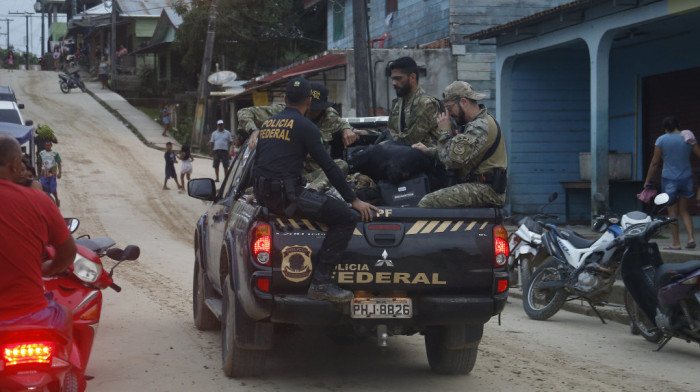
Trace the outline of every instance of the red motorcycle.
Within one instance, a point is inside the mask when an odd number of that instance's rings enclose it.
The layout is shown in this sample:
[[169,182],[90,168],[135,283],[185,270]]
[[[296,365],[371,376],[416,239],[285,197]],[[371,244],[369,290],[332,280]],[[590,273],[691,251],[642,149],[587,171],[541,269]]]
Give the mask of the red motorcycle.
[[[109,238],[91,238],[83,235],[76,240],[77,252],[74,263],[65,271],[57,276],[44,278],[44,286],[47,297],[72,310],[73,323],[72,340],[59,331],[35,326],[9,327],[0,329],[0,341],[3,358],[0,364],[0,390],[26,390],[72,392],[85,391],[87,378],[85,372],[89,360],[96,331],[100,319],[102,303],[102,295],[101,291],[109,287],[118,292],[122,289],[113,282],[112,275],[115,268],[124,260],[136,260],[141,252],[137,245],[129,245],[124,249],[114,248],[115,242]],[[109,272],[105,271],[99,258],[106,255],[117,262]],[[66,221],[71,232],[75,232],[79,224],[79,220],[69,217]],[[47,255],[50,259],[55,254],[53,248],[47,246]]]

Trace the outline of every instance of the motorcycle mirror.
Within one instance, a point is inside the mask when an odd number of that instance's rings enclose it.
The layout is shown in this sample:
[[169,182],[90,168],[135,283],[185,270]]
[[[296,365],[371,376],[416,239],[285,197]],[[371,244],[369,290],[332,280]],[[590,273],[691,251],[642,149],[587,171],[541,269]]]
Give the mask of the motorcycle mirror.
[[605,202],[606,200],[605,196],[601,193],[600,192],[596,192],[593,196],[594,200],[598,202]]
[[654,203],[657,205],[663,205],[667,204],[670,200],[670,196],[668,194],[664,193],[659,193],[654,199]]
[[135,245],[128,245],[124,250],[117,248],[112,248],[108,249],[107,254],[111,258],[118,261],[112,268],[109,273],[111,277],[115,268],[120,265],[123,261],[128,260],[136,260],[140,255],[140,248]]
[[78,230],[79,224],[79,219],[75,218],[64,218],[66,224],[70,232],[73,233]]
[[125,251],[119,248],[111,248],[107,250],[106,255],[112,259],[118,261],[120,261],[124,252]]
[[134,245],[129,245],[125,248],[123,256],[121,257],[125,260],[137,260],[140,255],[140,249],[138,246]]
[[548,201],[551,203],[551,202],[555,201],[558,197],[558,192],[553,192],[549,197]]

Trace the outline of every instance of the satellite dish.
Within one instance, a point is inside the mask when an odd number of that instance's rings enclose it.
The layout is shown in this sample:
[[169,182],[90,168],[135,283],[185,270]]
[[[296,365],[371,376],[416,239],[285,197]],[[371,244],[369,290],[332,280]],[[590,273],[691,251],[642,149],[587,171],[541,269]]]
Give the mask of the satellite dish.
[[237,74],[232,71],[219,71],[209,76],[207,80],[210,84],[219,85],[223,85],[223,84],[234,80],[237,78]]
[[245,88],[238,86],[234,87],[227,88],[226,87],[225,92],[232,95],[237,95],[244,92],[245,90]]

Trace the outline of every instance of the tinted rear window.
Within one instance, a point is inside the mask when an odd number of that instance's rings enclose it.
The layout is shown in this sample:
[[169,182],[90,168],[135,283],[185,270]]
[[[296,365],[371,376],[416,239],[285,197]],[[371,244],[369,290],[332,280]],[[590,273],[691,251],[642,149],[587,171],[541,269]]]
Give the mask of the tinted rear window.
[[17,124],[22,124],[19,114],[15,110],[11,109],[0,109],[0,122],[5,122]]

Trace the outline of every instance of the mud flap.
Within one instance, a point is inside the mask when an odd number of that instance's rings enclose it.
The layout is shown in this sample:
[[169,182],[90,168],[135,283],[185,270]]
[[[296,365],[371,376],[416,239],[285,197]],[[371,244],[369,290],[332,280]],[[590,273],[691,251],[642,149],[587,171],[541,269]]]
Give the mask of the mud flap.
[[483,324],[467,324],[465,325],[452,325],[444,326],[444,331],[445,345],[447,349],[452,350],[472,348],[477,348],[483,335]]

